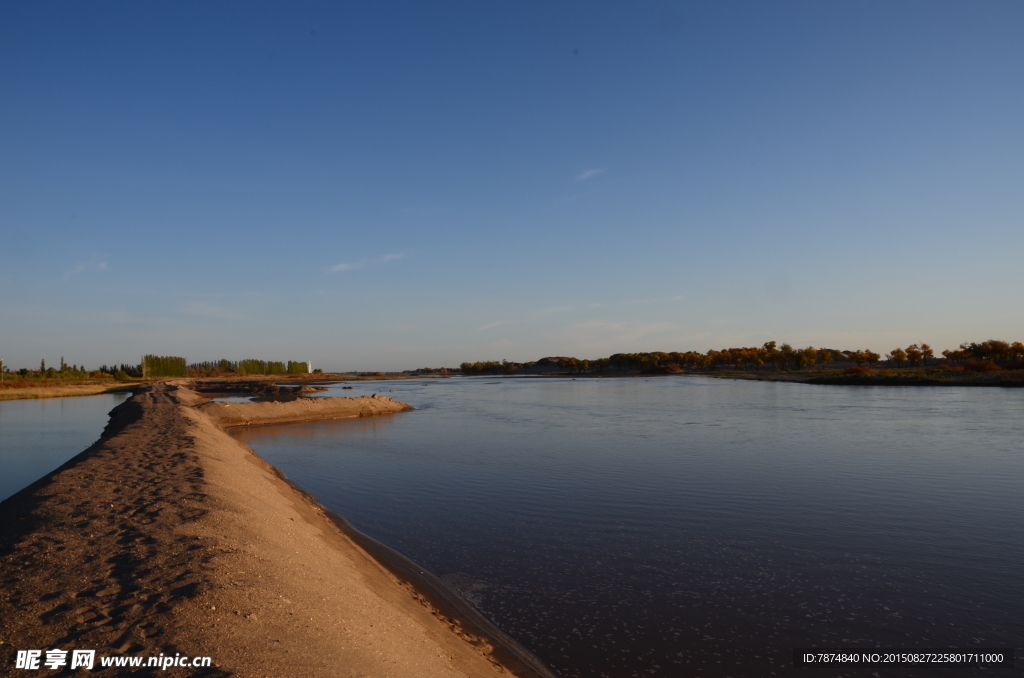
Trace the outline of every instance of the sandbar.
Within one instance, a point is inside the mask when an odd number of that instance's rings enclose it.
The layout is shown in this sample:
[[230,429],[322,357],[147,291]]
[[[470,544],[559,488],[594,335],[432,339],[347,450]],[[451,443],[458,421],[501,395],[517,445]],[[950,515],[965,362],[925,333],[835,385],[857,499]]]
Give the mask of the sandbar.
[[[361,416],[379,416],[411,409],[408,405],[383,397],[303,399],[282,403],[212,403],[183,381],[151,384],[114,409],[102,439],[69,462],[0,504],[0,571],[5,595],[0,598],[0,675],[13,674],[16,649],[95,649],[98,656],[211,656],[213,667],[201,669],[170,668],[165,675],[356,677],[553,676],[546,668],[413,563],[355,530],[292,484],[281,473],[224,430],[229,426]],[[108,669],[103,675],[156,675],[152,669]]]

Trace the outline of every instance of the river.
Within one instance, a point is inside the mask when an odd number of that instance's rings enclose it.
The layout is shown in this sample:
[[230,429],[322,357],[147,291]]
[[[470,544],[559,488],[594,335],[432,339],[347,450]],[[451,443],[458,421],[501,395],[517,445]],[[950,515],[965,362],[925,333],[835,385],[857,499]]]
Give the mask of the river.
[[4,499],[48,473],[87,448],[98,439],[107,423],[109,411],[128,397],[129,393],[113,393],[92,396],[4,401],[0,402],[0,500]]
[[[789,674],[793,647],[821,646],[956,647],[1019,647],[1024,633],[1024,491],[1024,390],[982,388],[842,387],[678,377],[645,379],[452,379],[353,383],[353,391],[334,386],[324,395],[382,394],[413,404],[418,410],[381,418],[235,429],[234,434],[360,529],[394,547],[438,575],[565,677],[767,676]],[[0,403],[0,499],[8,496],[86,448],[102,432],[107,412],[126,396],[112,395]],[[947,676],[1020,674],[958,666],[907,670],[900,675]],[[861,666],[801,675],[873,675]]]
[[[419,409],[385,418],[237,429],[234,435],[360,529],[397,549],[462,591],[478,608],[566,677],[769,676],[791,672],[793,647],[1013,647],[1024,637],[1024,492],[1024,391],[997,389],[817,386],[690,377],[642,379],[461,379],[354,383],[354,391],[332,387],[328,395],[383,393]],[[973,675],[970,667],[930,668],[915,675]]]

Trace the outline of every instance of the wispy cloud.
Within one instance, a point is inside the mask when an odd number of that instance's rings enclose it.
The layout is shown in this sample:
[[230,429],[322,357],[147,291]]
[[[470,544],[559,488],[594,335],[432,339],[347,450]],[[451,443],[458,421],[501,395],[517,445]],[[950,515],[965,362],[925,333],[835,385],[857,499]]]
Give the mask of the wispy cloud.
[[684,300],[686,295],[677,295],[677,296],[662,298],[638,299],[631,300],[625,303],[632,304],[654,304],[669,303]]
[[605,173],[606,169],[589,169],[584,171],[575,177],[575,182],[581,182],[599,175]]
[[70,269],[65,272],[63,277],[66,280],[72,277],[86,272],[99,271],[103,271],[107,270],[108,265],[106,261],[99,260],[94,257],[92,260],[78,263]]
[[359,262],[357,263],[339,263],[329,268],[329,271],[333,273],[350,271],[359,269],[365,267],[365,262]]
[[550,307],[538,310],[532,314],[531,318],[537,318],[555,314],[563,314],[586,309],[596,309],[601,307],[602,303],[588,303],[590,304],[573,305]]
[[336,273],[345,272],[362,269],[377,264],[387,263],[405,258],[405,253],[388,253],[384,255],[376,258],[363,260],[355,262],[344,262],[333,265],[327,269],[329,273]]
[[231,309],[215,306],[199,302],[187,304],[180,309],[182,313],[189,315],[219,319],[226,320],[242,320],[246,317]]
[[502,320],[498,320],[485,325],[477,329],[476,331],[480,332],[495,328],[502,325],[508,324],[508,321]]
[[646,342],[657,337],[666,338],[678,331],[678,324],[669,322],[643,323],[591,320],[585,322],[570,324],[554,334],[566,342],[587,349],[618,350]]

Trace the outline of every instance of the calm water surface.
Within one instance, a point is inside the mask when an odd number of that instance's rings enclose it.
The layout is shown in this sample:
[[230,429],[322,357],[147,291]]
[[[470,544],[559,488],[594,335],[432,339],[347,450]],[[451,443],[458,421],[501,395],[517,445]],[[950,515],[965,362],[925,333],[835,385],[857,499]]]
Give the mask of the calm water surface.
[[0,500],[4,499],[60,466],[69,459],[84,450],[97,440],[107,423],[109,411],[128,397],[128,393],[114,393],[93,396],[11,401],[0,402]]
[[[761,676],[790,674],[794,646],[859,645],[909,647],[1022,645],[1024,589],[1024,390],[829,387],[682,377],[649,379],[453,379],[444,381],[356,383],[356,391],[331,390],[336,396],[379,392],[414,405],[418,411],[377,419],[235,429],[238,437],[364,531],[403,552],[460,590],[491,618],[566,676]],[[901,675],[1003,675],[962,668],[909,671]],[[831,670],[827,675],[872,675],[862,670]]]

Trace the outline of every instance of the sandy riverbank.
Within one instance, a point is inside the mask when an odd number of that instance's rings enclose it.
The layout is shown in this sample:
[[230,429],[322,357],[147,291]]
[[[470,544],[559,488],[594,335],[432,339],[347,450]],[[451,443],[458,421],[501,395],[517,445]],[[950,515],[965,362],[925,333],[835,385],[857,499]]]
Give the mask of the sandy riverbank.
[[36,399],[68,397],[96,395],[105,393],[122,392],[134,390],[135,385],[113,385],[102,383],[98,384],[77,384],[5,388],[0,391],[0,401],[28,399]]
[[[388,398],[329,399],[283,403],[215,404],[180,384],[153,384],[114,410],[102,440],[51,474],[0,504],[0,576],[6,593],[0,600],[0,675],[13,675],[16,649],[96,649],[99,656],[209,655],[214,669],[169,668],[166,675],[259,676],[423,676],[544,676],[531,658],[501,644],[499,632],[488,637],[486,621],[459,617],[459,600],[446,602],[447,591],[434,591],[428,574],[416,572],[415,566],[341,524],[246,447],[224,432],[223,426],[346,416],[365,416],[410,409]],[[146,675],[150,672],[121,669],[117,675]]]

